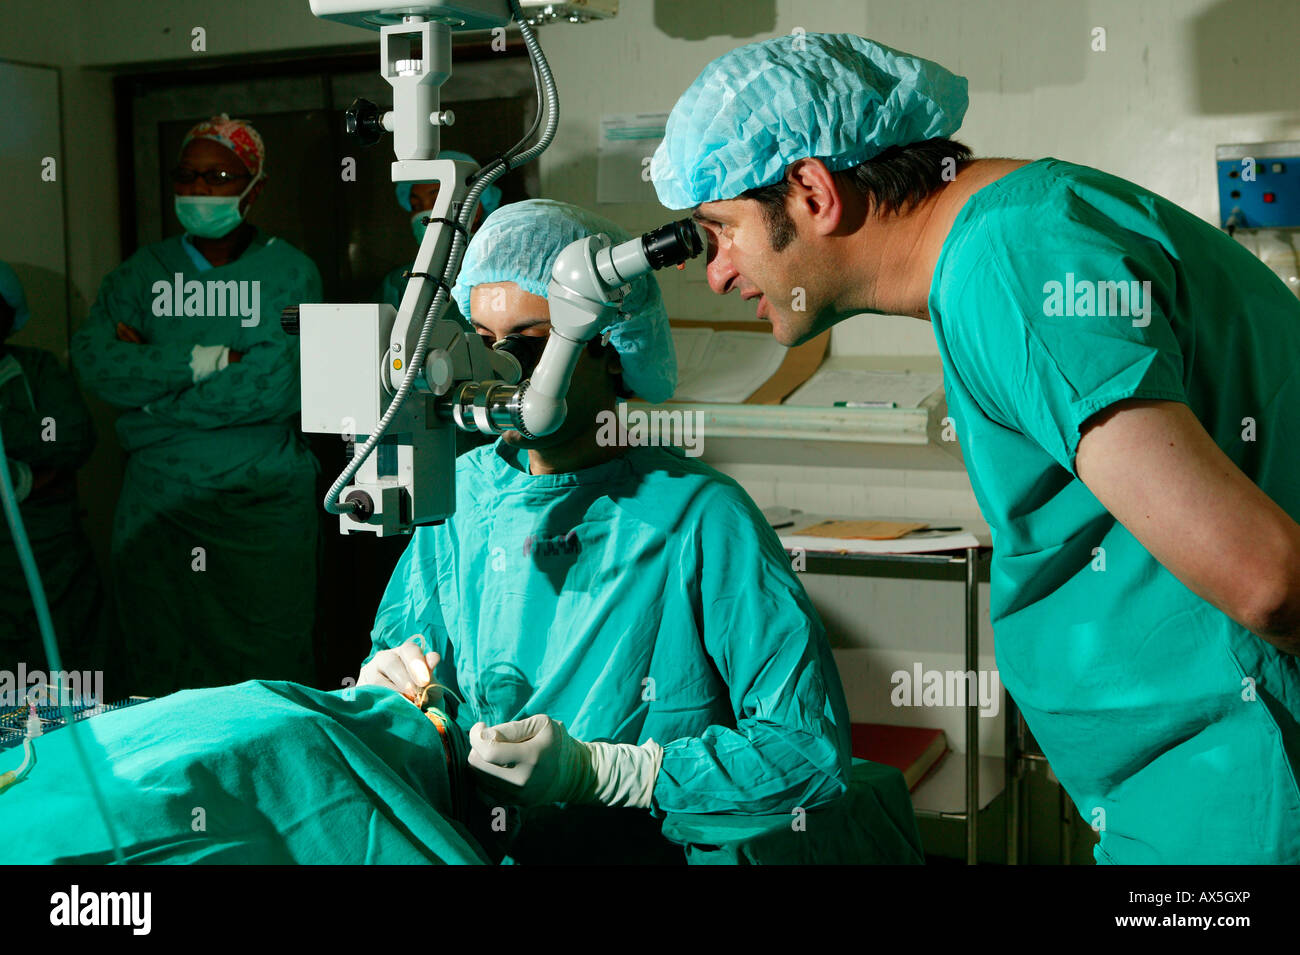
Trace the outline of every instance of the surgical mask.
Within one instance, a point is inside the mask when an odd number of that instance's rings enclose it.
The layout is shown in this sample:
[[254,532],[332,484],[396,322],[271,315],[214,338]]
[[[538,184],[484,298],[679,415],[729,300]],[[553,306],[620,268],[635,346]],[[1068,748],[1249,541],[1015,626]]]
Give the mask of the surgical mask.
[[261,177],[260,172],[238,196],[174,196],[174,209],[181,224],[187,233],[204,238],[215,239],[227,235],[243,221],[240,204]]

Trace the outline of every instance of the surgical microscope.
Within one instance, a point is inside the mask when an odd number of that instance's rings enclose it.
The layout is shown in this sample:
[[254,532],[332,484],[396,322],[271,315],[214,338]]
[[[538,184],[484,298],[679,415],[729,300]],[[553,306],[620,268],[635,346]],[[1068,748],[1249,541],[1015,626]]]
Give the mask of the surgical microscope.
[[[564,18],[575,21],[616,15],[617,0],[543,3],[532,0],[449,0],[376,7],[375,0],[310,0],[314,15],[380,31],[380,74],[392,86],[393,106],[387,111],[358,99],[347,112],[347,129],[367,145],[393,134],[392,181],[435,182],[440,187],[399,308],[386,304],[303,304],[284,310],[282,327],[301,338],[302,430],[339,435],[358,441],[352,460],[329,489],[323,507],[339,517],[341,533],[401,534],[447,519],[455,510],[456,429],[498,435],[513,429],[528,438],[551,434],[563,424],[571,376],[585,343],[609,331],[622,317],[620,308],[631,282],[651,271],[682,263],[702,252],[702,241],[691,219],[678,220],[616,246],[602,233],[569,244],[555,263],[548,289],[551,330],[537,367],[526,380],[516,339],[507,338],[490,349],[465,322],[445,315],[481,194],[496,178],[540,155],[552,141],[558,122],[558,94],[531,24]],[[540,105],[532,128],[516,146],[477,169],[469,163],[438,158],[441,127],[454,123],[453,112],[441,109],[439,88],[451,75],[452,31],[503,28],[515,20],[531,60]],[[532,146],[523,146],[538,130],[544,112],[544,125]]]

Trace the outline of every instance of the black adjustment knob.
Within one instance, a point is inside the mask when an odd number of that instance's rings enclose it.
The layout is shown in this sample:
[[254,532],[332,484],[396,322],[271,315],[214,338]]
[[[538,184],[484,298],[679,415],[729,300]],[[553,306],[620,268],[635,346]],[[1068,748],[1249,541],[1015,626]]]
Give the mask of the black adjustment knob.
[[280,323],[283,331],[288,335],[295,336],[299,336],[300,306],[288,306],[282,310]]
[[347,134],[353,137],[364,147],[377,144],[386,131],[383,127],[381,111],[375,103],[357,97],[345,112],[345,126]]
[[374,502],[370,495],[364,491],[354,490],[343,498],[344,504],[350,504],[354,507],[348,516],[356,523],[366,523],[374,513]]

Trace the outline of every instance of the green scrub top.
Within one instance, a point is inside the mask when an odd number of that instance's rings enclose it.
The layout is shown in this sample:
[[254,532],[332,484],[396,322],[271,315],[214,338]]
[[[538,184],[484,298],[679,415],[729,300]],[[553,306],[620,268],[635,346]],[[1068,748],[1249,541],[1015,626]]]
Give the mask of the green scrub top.
[[651,737],[665,748],[652,798],[661,812],[763,814],[818,807],[845,793],[850,762],[849,724],[843,692],[823,628],[774,532],[737,484],[697,460],[656,448],[635,448],[605,464],[567,474],[529,475],[527,453],[500,441],[458,458],[456,514],[442,525],[419,528],[395,569],[377,615],[371,654],[415,637],[442,657],[436,676],[467,701],[454,716],[466,729],[478,719],[493,724],[542,713],[559,719],[577,739],[640,743]]
[[1185,402],[1233,462],[1289,514],[1300,519],[1300,303],[1273,272],[1231,238],[1157,195],[1094,169],[1046,159],[1023,166],[971,196],[954,223],[938,262],[928,304],[945,370],[948,401],[977,499],[994,535],[991,610],[1000,675],[1085,821],[1099,831],[1098,861],[1132,863],[1300,863],[1300,668],[1298,662],[1250,633],[1184,586],[1102,507],[1074,472],[1081,425],[1106,406],[1131,398]]

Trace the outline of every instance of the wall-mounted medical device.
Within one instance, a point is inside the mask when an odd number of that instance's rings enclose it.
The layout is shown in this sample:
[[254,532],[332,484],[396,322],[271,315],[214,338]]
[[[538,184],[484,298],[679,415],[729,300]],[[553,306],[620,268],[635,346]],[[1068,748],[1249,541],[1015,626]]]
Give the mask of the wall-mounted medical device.
[[1220,145],[1216,149],[1216,167],[1221,227],[1231,232],[1241,229],[1300,227],[1300,142],[1264,142],[1251,144]]

